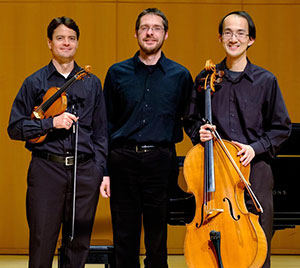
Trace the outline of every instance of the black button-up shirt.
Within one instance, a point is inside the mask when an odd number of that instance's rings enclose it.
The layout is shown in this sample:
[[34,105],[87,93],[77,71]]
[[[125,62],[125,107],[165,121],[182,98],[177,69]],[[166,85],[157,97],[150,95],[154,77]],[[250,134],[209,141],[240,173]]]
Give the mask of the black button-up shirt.
[[137,52],[134,57],[111,66],[106,77],[104,87],[108,120],[108,129],[112,144],[173,144],[183,139],[182,122],[182,117],[193,87],[193,82],[190,74],[188,70],[177,63],[166,58],[163,53],[157,64],[153,67],[149,68],[141,62],[138,56],[140,52]]
[[[14,101],[11,112],[8,129],[9,136],[13,139],[26,141],[26,148],[31,151],[35,150],[39,150],[61,155],[66,155],[67,152],[74,150],[74,135],[72,135],[72,127],[70,130],[53,128],[53,117],[41,120],[31,120],[30,117],[34,108],[42,103],[44,94],[51,87],[61,87],[68,79],[76,74],[81,68],[75,63],[74,68],[67,79],[57,72],[51,61],[48,65],[42,68],[27,78],[25,80]],[[67,108],[67,112],[74,113],[79,117],[78,148],[78,152],[95,155],[95,160],[99,167],[105,167],[105,161],[107,153],[107,125],[105,105],[100,81],[95,75],[91,74],[90,78],[86,77],[84,80],[77,80],[66,90],[68,103]],[[46,139],[41,143],[31,143],[27,140],[47,134]]]
[[[212,123],[217,126],[217,130],[223,138],[240,142],[244,144],[251,145],[258,156],[267,153],[269,156],[273,157],[279,148],[280,144],[288,138],[291,130],[291,122],[276,78],[273,74],[266,70],[253,64],[248,60],[245,70],[236,77],[232,79],[226,67],[226,58],[221,63],[217,65],[217,70],[224,70],[225,74],[221,83],[215,86],[215,92],[212,96]],[[202,71],[196,78],[193,94],[190,105],[186,113],[185,120],[185,130],[195,144],[200,142],[199,135],[199,129],[202,124],[200,118],[204,116],[204,94],[199,91],[199,82],[201,77],[205,76],[205,72]]]

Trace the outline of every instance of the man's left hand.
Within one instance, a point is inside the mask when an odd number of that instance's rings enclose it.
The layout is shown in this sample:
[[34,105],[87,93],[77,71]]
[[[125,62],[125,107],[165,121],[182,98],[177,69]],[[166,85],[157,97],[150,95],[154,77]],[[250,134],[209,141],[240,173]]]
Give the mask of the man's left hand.
[[237,154],[237,156],[240,156],[240,162],[241,162],[243,166],[247,166],[251,161],[254,157],[255,156],[255,152],[253,148],[249,145],[247,145],[234,141],[231,142],[240,148],[240,149]]
[[105,176],[104,175],[103,180],[100,186],[100,190],[101,196],[105,198],[109,198],[110,196],[110,178],[109,176]]

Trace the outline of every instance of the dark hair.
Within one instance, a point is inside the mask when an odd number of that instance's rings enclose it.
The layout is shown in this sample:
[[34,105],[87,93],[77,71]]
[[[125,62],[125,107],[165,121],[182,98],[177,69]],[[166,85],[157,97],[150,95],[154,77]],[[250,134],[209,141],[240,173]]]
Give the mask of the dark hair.
[[58,26],[62,24],[71,29],[75,31],[77,35],[77,39],[79,39],[79,35],[80,35],[79,31],[79,27],[77,25],[74,20],[68,17],[62,16],[63,17],[58,17],[53,19],[49,24],[47,30],[47,37],[51,40],[52,40],[54,31]]
[[219,25],[219,34],[222,35],[223,31],[223,25],[225,18],[229,16],[234,14],[242,17],[246,19],[248,23],[249,33],[249,38],[254,39],[256,38],[256,30],[255,25],[252,19],[248,13],[244,11],[233,11],[224,16],[221,21]]
[[163,24],[165,32],[166,31],[168,31],[168,21],[164,13],[156,8],[150,8],[143,10],[138,16],[136,22],[136,24],[135,29],[138,30],[140,26],[140,21],[143,16],[148,14],[152,14],[160,16],[163,20]]

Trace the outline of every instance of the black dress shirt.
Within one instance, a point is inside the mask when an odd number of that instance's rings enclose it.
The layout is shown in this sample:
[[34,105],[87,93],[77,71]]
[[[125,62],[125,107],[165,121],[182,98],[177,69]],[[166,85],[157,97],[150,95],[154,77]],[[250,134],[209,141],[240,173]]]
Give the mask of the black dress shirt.
[[114,65],[109,68],[105,81],[104,88],[108,120],[108,129],[112,144],[173,144],[183,140],[182,121],[183,114],[193,87],[193,82],[190,74],[188,70],[177,63],[166,58],[163,53],[156,65],[149,68],[141,62],[138,56],[140,52],[137,52],[134,57]]
[[[222,138],[235,141],[252,146],[256,155],[267,155],[274,157],[281,143],[287,139],[291,130],[291,122],[276,78],[273,74],[266,70],[253,64],[248,60],[245,70],[233,79],[225,64],[226,58],[221,63],[217,65],[217,70],[224,70],[225,74],[221,83],[215,86],[215,92],[212,96],[212,124],[216,125],[218,131]],[[195,144],[200,142],[199,133],[199,129],[202,124],[201,117],[204,117],[204,94],[199,91],[199,82],[201,77],[206,76],[203,70],[197,77],[195,81],[194,89],[188,110],[186,111],[185,122],[185,130]]]
[[[31,120],[30,117],[35,106],[39,106],[42,102],[44,94],[51,87],[60,87],[81,69],[75,62],[74,68],[67,79],[57,72],[51,61],[48,65],[42,68],[27,78],[25,80],[14,101],[11,112],[8,129],[9,136],[13,139],[26,141],[26,148],[31,151],[35,150],[48,152],[60,155],[65,155],[70,151],[74,151],[74,134],[72,134],[72,127],[70,130],[53,128],[53,117],[41,120]],[[105,105],[100,81],[95,75],[91,74],[90,78],[86,77],[82,80],[75,81],[66,91],[68,100],[67,111],[71,113],[75,113],[79,117],[78,148],[78,152],[95,155],[95,160],[99,167],[105,168],[105,161],[107,153],[107,125]],[[32,143],[28,142],[29,139],[40,136],[46,134],[48,135],[42,143]]]

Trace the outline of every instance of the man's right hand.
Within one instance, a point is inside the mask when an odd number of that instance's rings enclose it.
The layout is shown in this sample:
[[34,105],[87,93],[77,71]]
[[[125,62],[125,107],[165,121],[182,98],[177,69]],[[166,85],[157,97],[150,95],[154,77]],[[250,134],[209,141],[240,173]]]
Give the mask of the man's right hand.
[[214,131],[216,128],[216,126],[210,124],[206,124],[201,126],[199,132],[200,136],[200,140],[201,142],[205,142],[211,140],[213,138],[212,131]]
[[53,120],[53,127],[57,129],[61,129],[64,128],[68,130],[71,128],[72,124],[78,120],[78,117],[70,113],[66,112],[63,113],[59,115],[54,117]]

